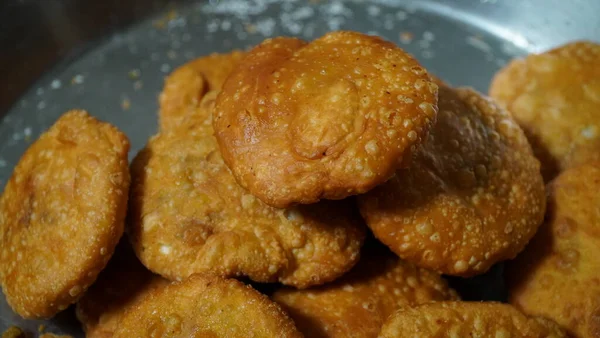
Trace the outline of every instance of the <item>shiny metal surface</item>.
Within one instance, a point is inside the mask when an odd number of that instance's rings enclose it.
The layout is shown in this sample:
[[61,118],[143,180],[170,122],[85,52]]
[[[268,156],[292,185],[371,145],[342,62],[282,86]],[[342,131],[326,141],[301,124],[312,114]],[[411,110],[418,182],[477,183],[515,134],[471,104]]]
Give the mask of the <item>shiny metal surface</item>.
[[4,115],[8,109],[39,76],[59,61],[66,63],[76,57],[97,40],[151,14],[183,1],[151,0],[131,0],[121,1],[117,0],[95,1],[67,0],[5,0],[0,3],[0,74],[3,80],[0,95],[0,116]]
[[[514,0],[395,1],[391,0],[353,1],[284,1],[264,0],[180,1],[174,2],[139,0],[84,1],[78,0],[9,0],[0,4],[0,74],[3,80],[0,94],[0,190],[4,186],[19,158],[32,141],[69,108],[83,108],[102,119],[114,123],[128,134],[132,142],[131,158],[156,130],[156,99],[166,74],[179,65],[199,55],[255,45],[269,36],[290,35],[311,39],[331,30],[348,29],[384,36],[414,54],[428,69],[454,85],[470,85],[485,92],[492,74],[513,57],[543,50],[574,39],[600,40],[600,1]],[[49,332],[83,336],[70,308],[51,321],[23,321],[13,314],[0,298],[0,332],[10,325],[18,325],[36,333],[39,323],[45,324]],[[466,281],[454,281],[469,299],[502,299],[504,294],[498,268],[486,276]]]

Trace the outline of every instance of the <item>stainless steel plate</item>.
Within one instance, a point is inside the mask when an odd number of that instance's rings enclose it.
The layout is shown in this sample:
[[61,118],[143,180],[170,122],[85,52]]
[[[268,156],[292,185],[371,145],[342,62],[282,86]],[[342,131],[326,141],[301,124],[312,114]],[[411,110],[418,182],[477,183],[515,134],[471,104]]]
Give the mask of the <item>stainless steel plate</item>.
[[[573,39],[600,40],[600,25],[596,17],[600,10],[600,1],[525,0],[437,1],[324,1],[223,0],[180,5],[106,38],[79,57],[48,72],[16,102],[0,123],[0,190],[4,186],[19,158],[28,146],[64,112],[73,108],[84,108],[99,118],[111,122],[126,132],[132,142],[131,158],[157,130],[157,97],[166,74],[182,63],[205,54],[252,46],[271,36],[286,35],[312,39],[332,30],[346,29],[379,35],[397,43],[415,56],[432,72],[454,85],[470,85],[485,92],[493,73],[514,57],[546,49]],[[10,311],[4,300],[0,298],[0,332],[14,324],[36,333],[39,324],[44,324],[49,332],[83,336],[70,308],[52,321],[23,321]],[[504,294],[499,276],[502,270],[497,268],[488,275],[472,280],[455,282],[468,298],[502,299]]]

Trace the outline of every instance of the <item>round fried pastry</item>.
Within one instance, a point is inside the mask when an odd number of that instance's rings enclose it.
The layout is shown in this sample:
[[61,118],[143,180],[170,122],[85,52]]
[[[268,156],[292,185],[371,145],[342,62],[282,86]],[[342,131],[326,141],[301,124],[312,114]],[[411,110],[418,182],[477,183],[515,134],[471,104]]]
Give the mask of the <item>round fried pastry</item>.
[[524,130],[533,146],[534,151],[542,163],[542,171],[546,180],[550,180],[560,171],[589,161],[600,160],[600,44],[589,42],[574,42],[540,54],[530,55],[523,59],[516,59],[495,75],[490,87],[490,95],[506,106]]
[[43,318],[52,316],[77,300],[105,266],[123,232],[129,186],[128,155],[129,145],[127,137],[111,125],[99,121],[82,111],[72,111],[65,114],[27,150],[15,168],[0,201],[0,279],[7,301],[14,311],[25,318]]
[[153,289],[146,298],[122,318],[114,335],[115,338],[124,337],[130,338],[135,337],[257,337],[302,337],[293,322],[279,306],[249,286],[232,279],[226,279],[205,275],[194,275],[182,282],[176,282],[165,287]]
[[278,282],[302,288],[331,281],[349,270],[357,261],[365,233],[364,227],[352,201],[326,201],[314,205],[280,209],[269,207],[239,186],[223,161],[210,126],[193,124],[172,132],[164,132],[152,138],[146,148],[139,153],[132,163],[133,184],[131,192],[129,237],[140,260],[151,270],[169,279],[179,280],[197,272],[211,272],[225,277],[246,276],[257,282]]
[[397,309],[403,307],[408,307],[432,301],[457,300],[458,296],[454,290],[450,289],[445,281],[440,275],[425,269],[419,268],[410,263],[400,259],[386,250],[387,252],[367,252],[355,268],[334,283],[303,290],[286,288],[278,290],[273,294],[272,299],[279,303],[290,315],[301,332],[307,337],[355,337],[365,338],[377,336],[385,319]]
[[523,253],[507,266],[507,278],[511,303],[527,314],[544,316],[553,319],[567,329],[576,337],[600,337],[600,192],[600,162],[593,162],[585,165],[568,169],[560,174],[549,186],[549,200],[546,221]]
[[[190,115],[190,111],[199,110],[198,106],[206,94],[212,91],[220,91],[225,80],[229,74],[240,61],[243,57],[244,53],[240,51],[234,51],[224,54],[214,53],[191,61],[181,66],[171,73],[167,78],[162,92],[159,97],[159,121],[161,130],[167,130],[175,128],[181,125],[185,122],[186,117]],[[212,120],[207,115],[209,123]]]
[[322,199],[338,199],[365,192],[388,179],[409,155],[411,147],[419,143],[435,119],[437,108],[437,87],[417,61],[396,46],[379,38],[352,32],[332,32],[310,43],[292,38],[277,38],[267,40],[252,50],[226,81],[217,99],[213,123],[223,158],[240,184],[267,204],[277,207],[286,207],[293,204],[310,204]]
[[1,337],[4,338],[26,338],[26,334],[25,333],[20,327],[14,326],[10,326],[3,332]]
[[438,122],[430,133],[427,141],[417,150],[411,167],[397,171],[395,177],[366,194],[358,197],[361,213],[376,236],[401,257],[423,267],[450,275],[469,276],[484,273],[496,262],[513,258],[520,252],[535,233],[544,216],[545,204],[545,192],[539,166],[523,133],[509,114],[478,93],[472,90],[440,87]]
[[410,337],[415,338],[476,337],[497,337],[552,338],[567,337],[564,331],[555,323],[547,319],[536,317],[527,317],[511,306],[506,304],[490,302],[439,302],[420,305],[413,308],[402,308],[388,318],[380,333],[378,338],[397,338]]
[[102,271],[97,280],[86,292],[77,304],[76,311],[77,318],[81,323],[87,338],[111,338],[118,327],[123,316],[134,309],[147,296],[155,289],[162,288],[167,285],[169,281],[148,271],[139,261],[126,241],[122,241],[117,247],[114,254],[106,268]]

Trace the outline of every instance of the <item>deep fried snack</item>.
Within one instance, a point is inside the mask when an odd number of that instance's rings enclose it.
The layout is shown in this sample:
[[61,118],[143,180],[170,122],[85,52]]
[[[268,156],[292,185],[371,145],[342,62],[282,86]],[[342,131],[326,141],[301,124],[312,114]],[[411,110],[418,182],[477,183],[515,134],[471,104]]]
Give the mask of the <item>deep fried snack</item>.
[[553,319],[567,329],[577,337],[600,337],[600,211],[600,161],[566,170],[557,177],[549,186],[549,201],[546,221],[524,252],[508,265],[507,276],[511,303],[527,314],[538,315]]
[[137,337],[248,337],[302,337],[293,322],[279,306],[252,288],[234,279],[222,279],[214,276],[202,275],[194,275],[182,282],[176,282],[165,287],[152,289],[148,296],[133,309],[124,315],[114,335],[115,338],[124,337],[130,338]]
[[131,192],[129,237],[140,260],[151,270],[169,279],[180,280],[194,273],[209,272],[225,277],[246,276],[257,282],[279,282],[301,288],[331,281],[349,270],[358,260],[365,230],[352,201],[328,201],[313,205],[282,209],[276,209],[266,205],[238,185],[222,159],[211,126],[198,121],[174,131],[161,133],[151,139],[145,149],[140,152],[132,164],[133,183]]
[[210,128],[212,133],[212,111],[214,108],[217,95],[221,91],[215,90],[205,93],[199,103],[194,105],[194,107],[186,110],[182,109],[175,120],[174,114],[169,115],[169,117],[165,117],[164,120],[170,119],[171,126],[166,127],[162,127],[162,131],[166,132],[174,130],[187,129],[190,125],[194,124],[199,128]]
[[402,260],[388,252],[375,254],[366,254],[357,265],[346,275],[333,283],[307,290],[281,289],[275,292],[272,298],[286,310],[306,337],[376,337],[385,319],[400,307],[411,306],[431,301],[456,300],[458,296],[439,275],[428,270],[416,267],[411,263]]
[[547,182],[562,170],[593,160],[600,160],[600,45],[592,42],[574,42],[538,55],[531,55],[523,59],[516,59],[496,74],[491,84],[490,95],[506,106],[524,130],[533,146],[533,150],[542,163],[542,171]]
[[25,333],[21,328],[14,326],[10,326],[7,330],[3,332],[1,338],[26,338],[26,334]]
[[148,271],[138,260],[126,241],[120,243],[113,257],[106,268],[99,276],[97,280],[77,303],[76,312],[77,319],[81,322],[87,338],[107,338],[112,337],[118,326],[122,317],[128,312],[132,311],[147,296],[156,288],[161,288],[167,285],[169,281]]
[[[181,66],[171,73],[167,78],[162,92],[159,97],[159,103],[160,107],[159,116],[160,130],[168,130],[174,128],[183,124],[187,116],[192,115],[190,111],[199,110],[198,106],[205,94],[214,91],[220,91],[225,80],[234,67],[240,62],[244,55],[242,51],[235,51],[225,54],[220,54],[214,53],[210,55],[193,60]],[[205,116],[210,124],[210,113],[209,116]]]
[[423,267],[450,275],[469,276],[484,273],[496,262],[516,257],[535,233],[544,216],[545,204],[545,192],[539,166],[523,133],[509,114],[478,93],[470,89],[440,87],[438,121],[424,145],[418,150],[410,168],[399,170],[391,180],[358,198],[361,212],[375,235],[401,257]]
[[217,100],[213,123],[223,157],[239,183],[266,203],[276,207],[286,207],[294,203],[309,204],[322,199],[338,199],[365,192],[388,179],[409,155],[411,146],[419,143],[435,120],[437,109],[437,87],[417,61],[396,46],[379,38],[352,32],[332,32],[308,44],[295,38],[277,38],[267,40],[252,50],[227,80]]
[[554,322],[541,317],[528,317],[509,305],[495,302],[439,302],[420,305],[413,308],[402,308],[388,318],[380,333],[378,338],[400,338],[409,337],[416,338],[475,337],[495,337],[552,338],[567,337],[564,331]]
[[7,301],[14,311],[25,318],[37,318],[50,317],[75,302],[94,280],[107,263],[123,232],[127,203],[129,182],[128,159],[129,143],[127,137],[113,126],[99,121],[82,111],[72,111],[65,114],[27,150],[17,165],[0,200],[0,279]]

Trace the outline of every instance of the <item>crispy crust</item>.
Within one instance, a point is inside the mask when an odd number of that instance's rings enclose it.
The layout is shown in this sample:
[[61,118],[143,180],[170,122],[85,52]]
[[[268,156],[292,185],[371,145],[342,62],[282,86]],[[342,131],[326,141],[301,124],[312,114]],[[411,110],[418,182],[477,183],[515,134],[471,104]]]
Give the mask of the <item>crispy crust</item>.
[[[197,272],[211,272],[225,277],[246,276],[257,282],[278,282],[302,288],[331,281],[346,272],[357,262],[365,231],[353,201],[330,201],[312,205],[278,210],[266,205],[238,185],[221,157],[211,126],[201,122],[195,122],[170,132],[163,132],[155,136],[133,161],[129,236],[138,257],[151,270],[169,279],[179,280]],[[190,121],[198,121],[202,118],[189,115]]]
[[[216,53],[193,60],[181,66],[171,73],[165,81],[165,85],[159,97],[159,122],[161,130],[168,130],[176,128],[185,123],[188,116],[191,115],[190,111],[196,111],[200,109],[199,105],[206,94],[220,91],[223,84],[228,75],[241,60],[245,54],[240,51],[233,51],[229,53],[221,54]],[[208,121],[210,123],[210,116],[204,116]]]
[[286,207],[292,204],[310,204],[322,199],[338,199],[365,192],[388,179],[409,155],[411,147],[419,143],[435,120],[437,109],[437,86],[430,79],[427,73],[412,57],[396,46],[379,38],[352,32],[332,32],[308,44],[295,38],[277,38],[267,40],[252,50],[227,80],[217,100],[213,125],[225,161],[240,184],[266,203],[276,207]]
[[506,106],[526,132],[536,155],[542,161],[542,171],[546,180],[550,180],[562,170],[594,160],[600,160],[600,79],[600,44],[582,41],[568,44],[538,55],[530,55],[523,59],[516,59],[495,75],[490,87],[490,95]]
[[105,266],[123,232],[123,223],[126,211],[129,182],[127,154],[129,149],[127,137],[111,125],[99,121],[82,111],[72,111],[65,114],[27,150],[17,165],[0,200],[0,278],[7,301],[16,312],[25,318],[46,318],[52,316],[78,299]]
[[528,314],[545,316],[554,320],[568,329],[575,337],[600,337],[600,261],[597,256],[600,245],[600,215],[597,210],[600,203],[600,161],[585,165],[569,169],[560,174],[549,186],[549,201],[546,221],[525,251],[508,265],[507,276],[510,295],[510,302]]
[[389,252],[368,252],[353,270],[336,282],[315,288],[303,290],[296,290],[287,288],[276,291],[272,298],[286,310],[295,321],[299,329],[307,337],[358,337],[363,338],[376,337],[385,319],[396,310],[401,307],[411,306],[432,301],[449,300],[457,300],[458,296],[438,274],[416,267],[412,264],[404,261]]
[[122,241],[117,248],[106,269],[102,271],[97,280],[77,303],[76,312],[77,319],[81,322],[87,338],[111,338],[119,325],[122,317],[127,313],[133,310],[153,289],[162,288],[169,284],[167,280],[148,271],[138,260],[126,241]]
[[539,162],[535,159],[522,131],[506,112],[478,93],[469,89],[452,89],[440,86],[440,110],[437,123],[425,144],[418,150],[410,168],[399,170],[391,180],[358,198],[361,213],[376,236],[401,257],[426,268],[450,275],[469,276],[484,273],[496,262],[513,258],[520,252],[535,233],[543,218],[545,207],[545,194],[542,177],[539,172]]
[[115,338],[124,337],[130,338],[135,337],[167,336],[180,337],[266,337],[302,337],[289,317],[278,305],[250,287],[232,279],[228,280],[206,275],[195,275],[182,282],[176,282],[165,287],[152,289],[146,298],[133,309],[124,315],[114,335]]
[[10,326],[9,328],[2,333],[2,338],[26,338],[25,332],[20,328],[15,326]]
[[456,302],[440,302],[426,304],[411,308],[403,308],[399,310],[388,319],[382,329],[379,338],[399,338],[403,337],[424,338],[467,337],[501,337],[554,338],[567,337],[564,331],[555,323],[547,319],[536,317],[528,317],[521,313],[510,305],[498,303]]

